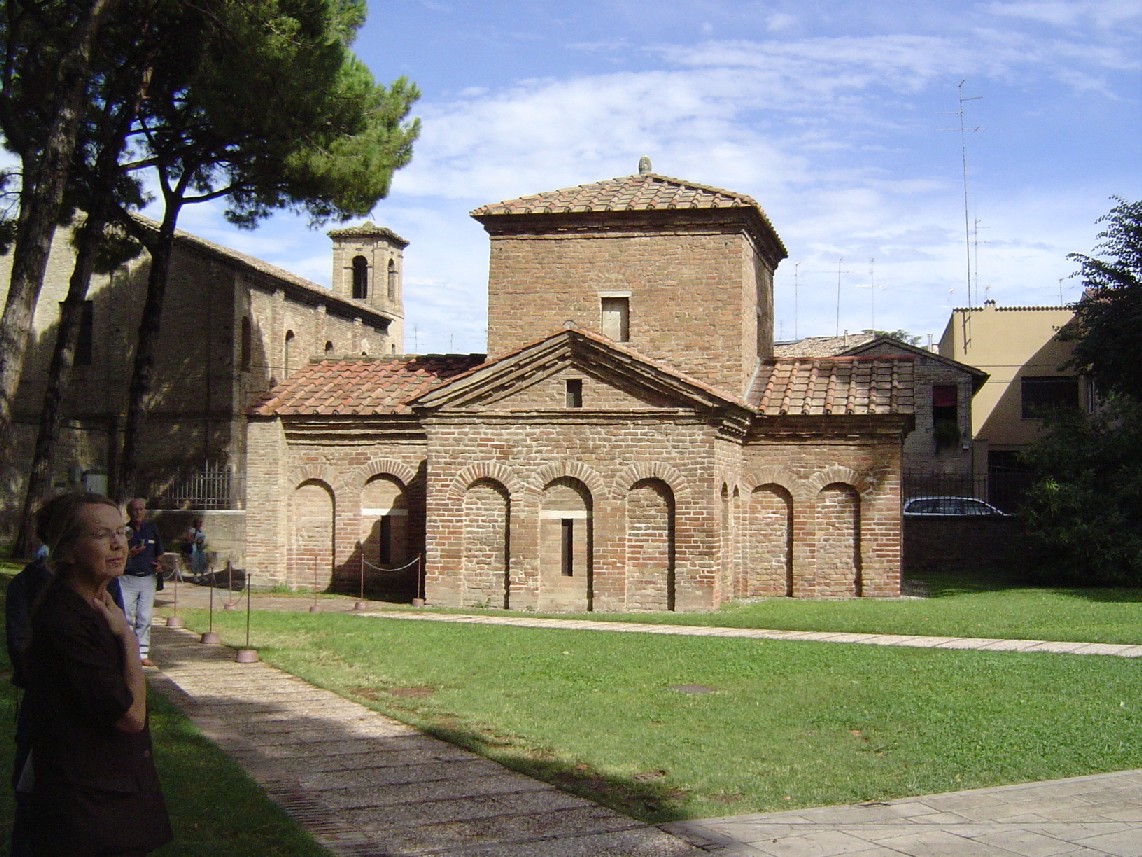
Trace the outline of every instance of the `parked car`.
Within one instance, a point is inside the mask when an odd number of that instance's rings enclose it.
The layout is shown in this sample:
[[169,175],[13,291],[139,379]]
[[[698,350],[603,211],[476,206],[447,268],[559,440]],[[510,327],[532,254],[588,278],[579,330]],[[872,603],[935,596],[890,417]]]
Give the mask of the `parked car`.
[[1006,513],[986,502],[972,497],[943,496],[912,498],[905,503],[903,514],[907,517],[1012,517]]

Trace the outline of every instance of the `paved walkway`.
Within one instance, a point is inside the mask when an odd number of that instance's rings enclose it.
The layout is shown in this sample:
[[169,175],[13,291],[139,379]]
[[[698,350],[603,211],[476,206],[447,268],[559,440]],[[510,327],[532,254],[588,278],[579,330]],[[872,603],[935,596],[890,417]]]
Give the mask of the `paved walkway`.
[[[157,619],[152,654],[160,669],[149,673],[153,687],[176,701],[205,734],[242,765],[268,793],[334,854],[361,857],[388,855],[496,855],[526,857],[677,857],[715,854],[724,857],[983,857],[1142,857],[1142,770],[845,807],[830,807],[649,826],[496,765],[261,663],[236,664],[233,650],[200,644],[198,635],[166,627]],[[385,615],[407,620],[525,624],[534,627],[575,627],[613,631],[822,640],[839,642],[1091,654],[1138,657],[1142,646],[1107,647],[1034,641],[977,641],[840,634],[811,635],[792,632],[376,611],[359,615]],[[255,596],[255,606],[309,610],[313,604],[303,600]],[[204,590],[180,585],[180,605],[203,606]],[[353,599],[320,600],[321,611],[352,611]],[[173,598],[169,585],[159,600],[162,615],[170,614]]]

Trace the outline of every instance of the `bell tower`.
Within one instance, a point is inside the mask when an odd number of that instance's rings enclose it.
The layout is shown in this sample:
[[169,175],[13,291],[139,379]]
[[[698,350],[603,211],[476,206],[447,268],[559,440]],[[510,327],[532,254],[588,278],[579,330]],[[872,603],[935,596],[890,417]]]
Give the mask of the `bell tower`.
[[335,296],[362,304],[390,318],[387,353],[403,353],[403,251],[408,242],[389,229],[367,222],[361,225],[333,230],[328,233],[333,242],[332,292]]

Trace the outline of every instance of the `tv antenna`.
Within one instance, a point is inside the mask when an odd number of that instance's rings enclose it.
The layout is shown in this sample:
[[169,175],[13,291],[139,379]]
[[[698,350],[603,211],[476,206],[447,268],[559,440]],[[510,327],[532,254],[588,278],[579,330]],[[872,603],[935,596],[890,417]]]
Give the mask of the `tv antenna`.
[[968,172],[966,137],[968,130],[974,133],[983,129],[978,126],[968,129],[965,120],[965,104],[970,101],[982,100],[983,96],[964,96],[963,89],[966,80],[961,80],[958,86],[959,92],[958,103],[959,131],[961,139],[961,151],[964,209],[967,299],[967,308],[969,312],[972,306],[972,277],[973,269],[971,224],[969,210]]
[[[867,287],[870,291],[870,330],[875,331],[876,327],[875,322],[875,294],[878,287],[875,282],[874,274],[875,264],[875,258],[870,258],[869,273],[869,279]],[[866,286],[858,286],[858,288],[863,288]]]
[[851,273],[850,271],[842,270],[841,266],[843,262],[843,257],[839,257],[837,269],[837,289],[836,312],[836,325],[835,336],[840,337],[840,319],[841,297],[841,275],[847,273]]

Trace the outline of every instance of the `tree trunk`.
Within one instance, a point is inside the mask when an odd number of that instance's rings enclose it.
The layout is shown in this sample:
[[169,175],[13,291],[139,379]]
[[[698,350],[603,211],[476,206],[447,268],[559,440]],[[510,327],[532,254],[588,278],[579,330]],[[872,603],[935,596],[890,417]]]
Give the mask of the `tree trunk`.
[[49,367],[36,445],[17,536],[13,551],[13,556],[27,556],[33,544],[35,510],[51,489],[55,448],[59,433],[61,401],[71,375],[79,332],[81,312],[89,287],[94,267],[95,252],[106,221],[99,215],[90,215],[79,232],[75,265],[69,283],[69,289],[62,306],[53,353]]
[[84,111],[87,77],[92,49],[103,20],[118,4],[119,0],[92,0],[76,27],[73,43],[61,59],[59,75],[59,96],[42,153],[21,153],[25,184],[21,192],[21,208],[13,257],[11,281],[0,325],[0,437],[11,438],[14,399],[18,386],[24,358],[30,340],[33,315],[42,284]]
[[137,479],[139,444],[147,413],[146,401],[152,389],[155,355],[159,340],[161,319],[173,248],[175,227],[182,205],[177,199],[169,199],[157,239],[146,243],[151,256],[146,298],[137,338],[135,357],[129,391],[122,452],[116,477],[111,488],[112,496],[124,501],[138,494]]

